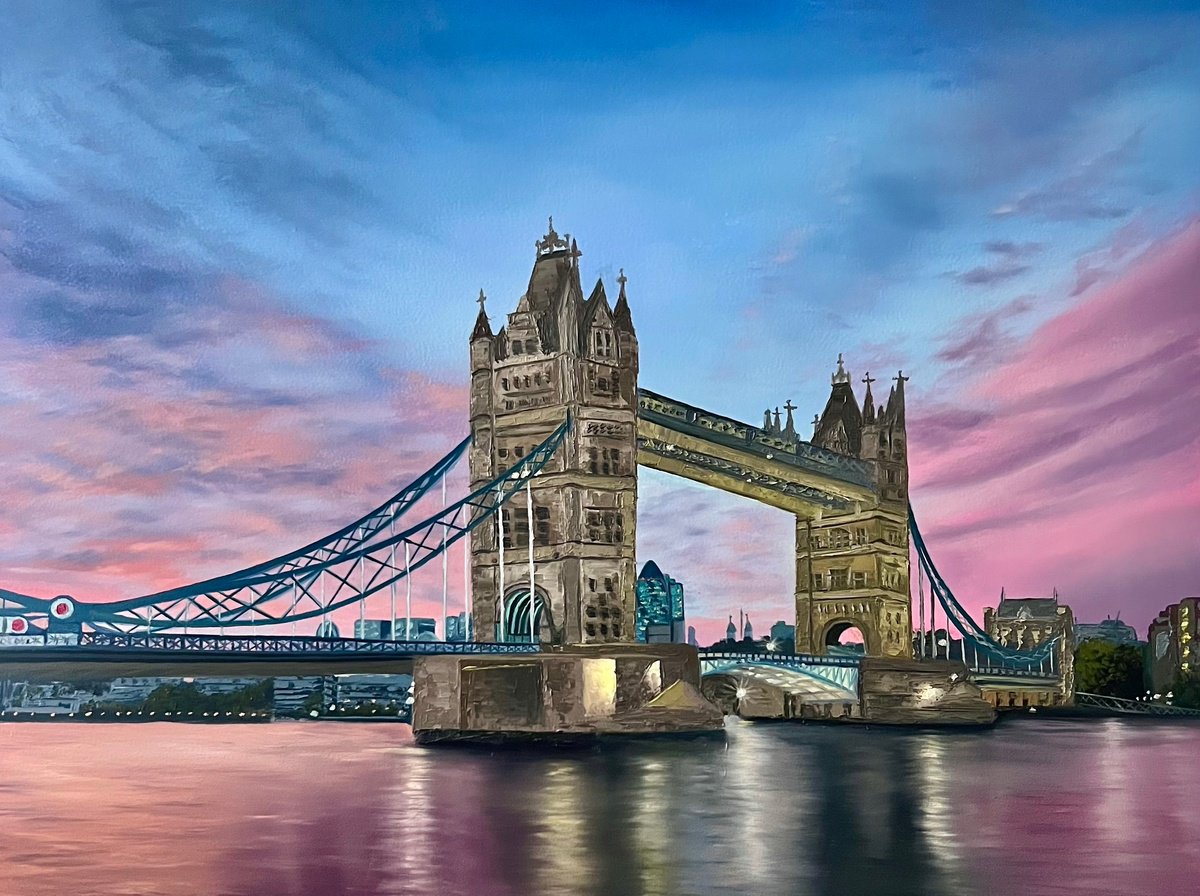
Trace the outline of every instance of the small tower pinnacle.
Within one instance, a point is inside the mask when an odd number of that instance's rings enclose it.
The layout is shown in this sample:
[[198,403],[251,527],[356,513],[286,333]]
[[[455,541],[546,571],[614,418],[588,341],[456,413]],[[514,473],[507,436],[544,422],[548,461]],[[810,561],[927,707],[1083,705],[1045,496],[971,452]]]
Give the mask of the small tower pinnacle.
[[871,377],[868,370],[862,381],[866,384],[866,393],[864,399],[862,415],[864,423],[875,423],[875,413],[874,402],[871,388],[871,384],[877,380]]
[[833,384],[846,383],[850,383],[850,377],[844,366],[843,357],[842,353],[839,353],[837,361],[837,369],[833,375],[831,380]]
[[480,307],[471,337],[472,339],[489,338],[493,335],[490,326],[485,307],[486,297],[482,288],[480,290],[479,296],[475,301]]
[[790,402],[790,397],[783,406],[786,411],[786,424],[784,430],[784,434],[790,439],[794,439],[797,434],[795,428],[793,416],[793,411],[798,408]]

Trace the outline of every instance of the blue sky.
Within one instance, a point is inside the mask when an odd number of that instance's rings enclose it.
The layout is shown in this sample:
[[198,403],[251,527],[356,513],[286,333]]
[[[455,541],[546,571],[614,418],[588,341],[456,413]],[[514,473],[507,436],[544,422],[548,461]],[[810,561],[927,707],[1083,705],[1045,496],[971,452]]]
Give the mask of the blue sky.
[[[465,382],[466,343],[481,286],[495,315],[515,307],[547,215],[579,239],[585,279],[625,272],[642,350],[642,385],[749,421],[791,397],[803,422],[823,405],[836,353],[844,352],[854,374],[908,372],[914,407],[973,409],[982,383],[1052,321],[1072,312],[1190,224],[1200,206],[1200,15],[1193,4],[662,3],[567,5],[105,3],[7,3],[0,24],[0,329],[8,348],[0,373],[20,475],[9,506],[7,564],[29,588],[123,581],[101,564],[97,531],[137,544],[169,576],[191,577],[354,515],[467,425],[451,397]],[[777,618],[788,612],[788,520],[648,475],[644,494],[662,507],[693,500],[713,520],[683,540],[647,509],[643,550],[693,587],[699,616],[721,617],[729,591],[682,567],[734,514],[764,526],[763,549],[730,560],[750,604]],[[140,393],[190,412],[124,441],[111,433],[129,422],[112,409]],[[196,430],[264,426],[273,444],[226,458]],[[114,480],[103,510],[87,500],[88,463],[157,478],[156,492]],[[1181,553],[1142,615],[1200,585]],[[65,455],[49,443],[89,421],[106,432],[86,458]],[[444,390],[446,419],[427,419],[413,405],[423,388]],[[233,539],[225,523],[250,505],[261,520]],[[1097,587],[1065,562],[1061,580],[1090,595]],[[930,515],[951,520],[950,500],[929,489]],[[171,518],[181,500],[198,502],[197,513]],[[1043,567],[1026,587],[1048,592]],[[207,420],[217,407],[250,416]],[[81,558],[66,576],[62,556]]]

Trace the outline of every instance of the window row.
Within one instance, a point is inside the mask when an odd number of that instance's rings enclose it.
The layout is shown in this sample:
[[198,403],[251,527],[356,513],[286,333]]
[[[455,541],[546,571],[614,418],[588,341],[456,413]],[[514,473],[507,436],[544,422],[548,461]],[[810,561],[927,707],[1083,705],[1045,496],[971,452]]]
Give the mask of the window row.
[[587,469],[591,474],[618,475],[629,475],[632,471],[628,455],[618,448],[603,448],[589,447],[587,451]]
[[[598,624],[588,621],[585,625],[585,633],[590,638],[596,637],[598,629],[600,637],[609,637],[610,627],[607,623],[602,622]],[[611,633],[612,637],[617,638],[621,637],[621,624],[614,622],[611,626]]]
[[510,342],[510,355],[519,355],[527,353],[533,354],[538,352],[538,346],[536,338],[529,338],[525,340],[515,339]]
[[585,518],[587,539],[594,543],[620,544],[624,542],[623,515],[617,511],[587,510]]
[[[505,549],[529,546],[528,509],[523,506],[514,507],[510,505],[503,508],[504,532],[504,545]],[[551,539],[550,507],[534,505],[534,546],[549,546]]]
[[[613,577],[605,577],[603,580],[603,591],[606,593],[612,593],[616,589]],[[588,578],[589,588],[592,593],[597,592],[597,578]],[[600,601],[604,601],[605,597],[601,596]]]
[[868,587],[869,578],[866,572],[858,571],[851,572],[848,568],[831,569],[827,574],[818,572],[813,574],[813,590],[845,590],[849,588],[859,589]]
[[507,376],[501,378],[501,388],[509,391],[511,383],[511,389],[515,390],[524,388],[525,389],[540,387],[544,384],[549,387],[551,381],[548,375],[544,377],[541,372],[535,372],[531,374]]

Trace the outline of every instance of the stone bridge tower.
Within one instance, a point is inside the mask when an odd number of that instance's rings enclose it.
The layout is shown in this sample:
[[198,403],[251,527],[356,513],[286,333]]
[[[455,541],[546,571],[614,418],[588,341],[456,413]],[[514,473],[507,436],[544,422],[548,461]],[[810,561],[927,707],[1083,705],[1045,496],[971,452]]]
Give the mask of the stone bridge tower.
[[898,372],[886,403],[876,409],[871,386],[876,381],[867,374],[865,396],[860,409],[853,391],[850,377],[839,354],[829,399],[823,413],[814,420],[813,444],[869,462],[879,497],[871,506],[857,505],[851,514],[797,516],[796,650],[821,654],[851,625],[862,633],[867,656],[912,656],[912,636],[908,527],[908,478],[904,385],[908,378]]
[[638,347],[621,272],[616,306],[611,306],[600,280],[585,300],[581,286],[578,247],[570,235],[558,236],[551,220],[548,233],[538,242],[529,285],[499,331],[493,334],[480,291],[480,310],[470,341],[471,384],[470,401],[471,444],[469,458],[472,490],[486,484],[540,443],[570,415],[573,425],[559,451],[532,482],[535,587],[529,596],[529,533],[526,490],[512,497],[503,509],[504,570],[501,594],[499,530],[495,516],[472,532],[471,544],[474,637],[482,641],[530,641],[530,624],[543,645],[634,641]]

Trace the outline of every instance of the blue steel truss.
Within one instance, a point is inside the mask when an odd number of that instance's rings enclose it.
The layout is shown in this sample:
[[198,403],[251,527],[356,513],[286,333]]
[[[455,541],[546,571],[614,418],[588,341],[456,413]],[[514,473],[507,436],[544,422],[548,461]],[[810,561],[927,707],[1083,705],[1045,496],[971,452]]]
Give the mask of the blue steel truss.
[[917,524],[911,505],[908,510],[909,528],[921,567],[924,571],[931,588],[941,604],[947,617],[959,632],[966,643],[972,646],[980,663],[996,670],[1030,671],[1048,662],[1053,666],[1056,659],[1060,638],[1051,639],[1028,651],[1018,650],[1001,644],[991,637],[964,609],[936,569]]
[[[370,513],[330,535],[297,550],[229,574],[145,596],[104,603],[77,603],[70,624],[85,624],[98,631],[119,632],[209,629],[273,626],[317,618],[385,591],[428,563],[486,521],[544,467],[558,449],[572,424],[569,417],[535,448],[499,476],[433,515],[397,532],[399,522],[415,503],[443,478],[461,458],[470,442],[469,436],[413,482]],[[58,601],[0,589],[0,606],[34,617],[51,617],[51,607]]]

